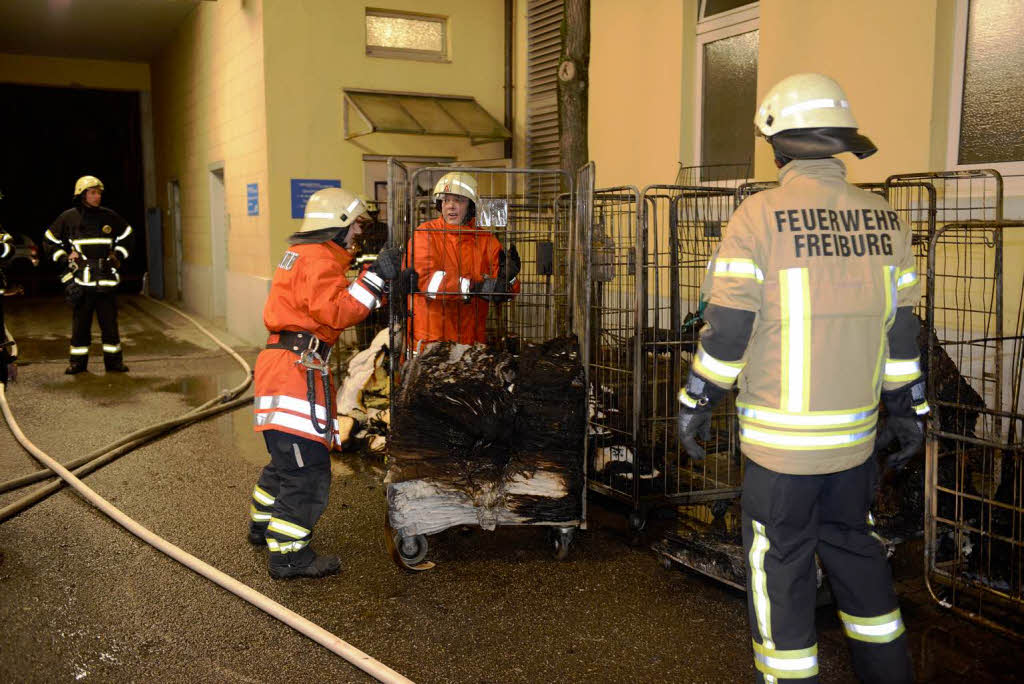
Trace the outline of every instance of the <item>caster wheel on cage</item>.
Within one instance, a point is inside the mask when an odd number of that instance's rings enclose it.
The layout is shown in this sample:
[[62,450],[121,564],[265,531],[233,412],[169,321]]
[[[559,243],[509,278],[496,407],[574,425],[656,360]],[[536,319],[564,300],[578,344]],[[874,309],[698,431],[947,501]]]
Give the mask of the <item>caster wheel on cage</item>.
[[710,507],[712,515],[715,520],[721,520],[725,515],[733,502],[730,500],[717,500],[712,502]]
[[432,569],[436,564],[425,560],[429,547],[427,540],[424,535],[405,536],[390,527],[386,517],[385,524],[385,539],[387,548],[392,559],[398,567],[408,571],[419,572]]
[[575,534],[575,527],[566,527],[564,528],[555,528],[552,532],[553,543],[556,560],[563,561],[567,559]]
[[404,537],[396,533],[395,545],[396,545],[399,557],[403,565],[410,568],[414,567],[422,563],[426,557],[429,549],[429,545],[424,535],[419,535]]
[[630,513],[628,521],[629,529],[629,542],[631,546],[640,546],[643,542],[643,535],[647,522],[647,517],[637,510]]

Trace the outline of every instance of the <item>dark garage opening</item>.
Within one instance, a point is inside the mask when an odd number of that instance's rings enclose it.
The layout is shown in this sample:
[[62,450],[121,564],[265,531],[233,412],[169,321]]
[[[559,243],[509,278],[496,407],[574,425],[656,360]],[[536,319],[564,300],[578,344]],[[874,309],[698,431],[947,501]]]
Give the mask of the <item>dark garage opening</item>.
[[23,283],[28,294],[60,292],[57,270],[43,252],[43,234],[60,213],[70,207],[76,179],[84,175],[96,175],[105,185],[102,204],[120,213],[133,227],[135,243],[132,253],[122,268],[122,291],[138,292],[146,265],[144,190],[139,93],[131,91],[113,91],[0,84],[0,130],[4,131],[4,153],[0,157],[0,223],[9,234],[27,236],[39,247],[39,267],[32,267],[27,259],[18,260],[7,270],[11,283]]

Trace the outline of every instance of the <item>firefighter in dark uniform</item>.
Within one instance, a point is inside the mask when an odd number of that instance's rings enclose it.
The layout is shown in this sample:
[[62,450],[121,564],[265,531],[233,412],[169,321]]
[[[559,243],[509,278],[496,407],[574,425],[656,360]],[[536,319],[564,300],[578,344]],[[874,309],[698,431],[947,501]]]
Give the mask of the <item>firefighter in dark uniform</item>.
[[61,276],[73,314],[69,364],[65,374],[77,374],[87,370],[92,322],[94,311],[100,325],[105,368],[107,372],[126,372],[117,321],[116,288],[120,281],[120,267],[129,254],[134,240],[132,227],[116,212],[100,205],[104,185],[95,176],[83,176],[76,181],[72,208],[62,213],[44,234],[54,262],[65,269]]
[[390,282],[397,276],[402,258],[397,249],[383,248],[374,263],[365,266],[358,277],[349,282],[345,275],[356,254],[363,228],[372,222],[362,201],[355,194],[341,188],[323,188],[309,198],[300,230],[290,236],[289,245],[275,271],[264,311],[264,322],[269,332],[266,348],[258,357],[254,375],[255,429],[262,433],[270,458],[252,492],[248,538],[251,544],[269,547],[268,572],[273,579],[326,576],[340,570],[340,559],[334,555],[317,555],[311,548],[312,531],[327,504],[331,478],[329,453],[332,446],[340,446],[332,399],[334,391],[329,369],[329,355],[341,332],[365,319],[380,303]]
[[15,249],[10,236],[0,226],[0,384],[5,384],[10,380],[15,380],[17,370],[15,364],[18,352],[16,343],[6,326],[5,322],[3,298],[7,295],[7,281],[3,268],[13,257]]
[[905,630],[882,543],[874,532],[870,511],[879,474],[874,454],[880,398],[888,413],[879,446],[895,436],[901,448],[887,460],[886,469],[898,471],[923,444],[922,416],[928,411],[917,343],[919,323],[911,312],[921,293],[909,232],[884,198],[847,183],[844,164],[831,155],[849,151],[861,159],[877,151],[869,139],[859,134],[845,94],[834,80],[819,74],[799,74],[784,79],[768,92],[754,119],[758,130],[773,146],[781,187],[752,195],[737,208],[708,272],[711,283],[706,322],[686,385],[680,390],[679,440],[693,460],[706,455],[696,439],[709,437],[711,408],[738,384],[737,410],[742,451],[747,458],[742,495],[743,542],[747,560],[748,605],[757,681],[819,681],[815,621],[816,553],[826,569],[859,680],[867,682],[910,682],[914,679]]

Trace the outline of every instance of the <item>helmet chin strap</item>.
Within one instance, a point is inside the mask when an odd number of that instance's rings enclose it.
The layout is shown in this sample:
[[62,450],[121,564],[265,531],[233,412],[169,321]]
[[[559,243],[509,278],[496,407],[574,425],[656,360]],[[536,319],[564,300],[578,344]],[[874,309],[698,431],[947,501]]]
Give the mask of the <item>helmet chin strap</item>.
[[349,232],[347,228],[343,228],[338,231],[331,241],[345,249],[349,249],[349,246],[345,243]]

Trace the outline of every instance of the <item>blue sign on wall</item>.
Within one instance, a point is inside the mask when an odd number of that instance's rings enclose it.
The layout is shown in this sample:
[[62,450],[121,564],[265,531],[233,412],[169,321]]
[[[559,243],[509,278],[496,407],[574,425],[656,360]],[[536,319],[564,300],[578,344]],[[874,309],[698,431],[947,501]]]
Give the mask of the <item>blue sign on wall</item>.
[[247,193],[247,212],[248,216],[259,216],[258,183],[250,183],[246,185]]
[[293,179],[291,181],[291,217],[294,219],[300,219],[304,217],[305,207],[308,200],[311,195],[318,190],[327,187],[341,187],[341,181],[332,179]]

